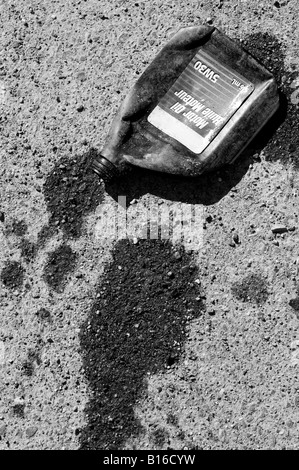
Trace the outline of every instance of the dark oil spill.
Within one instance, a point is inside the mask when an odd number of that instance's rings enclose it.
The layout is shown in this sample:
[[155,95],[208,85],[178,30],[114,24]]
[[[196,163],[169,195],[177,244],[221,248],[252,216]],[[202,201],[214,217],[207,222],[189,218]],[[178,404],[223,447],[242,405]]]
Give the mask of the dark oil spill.
[[235,297],[239,300],[246,302],[251,302],[255,303],[259,305],[264,303],[267,299],[269,294],[267,282],[261,275],[257,274],[251,274],[246,276],[243,280],[232,285],[232,292]]
[[[290,86],[298,76],[298,72],[287,71],[284,64],[285,60],[283,49],[283,45],[278,38],[267,33],[257,33],[246,37],[242,42],[242,46],[264,65],[268,70],[272,72],[279,86],[281,101],[280,107],[277,113],[261,131],[254,142],[262,149],[263,147],[266,157],[270,161],[276,161],[280,160],[285,163],[292,162],[297,169],[299,169],[299,107],[293,104],[290,99],[291,94],[296,90]],[[277,129],[274,133],[272,129]]]
[[146,392],[146,381],[147,373],[154,374],[166,368],[169,363],[169,357],[179,359],[186,337],[186,323],[191,319],[202,314],[204,306],[198,284],[193,282],[198,276],[197,268],[193,265],[191,256],[183,251],[180,256],[175,256],[171,243],[158,240],[145,240],[136,245],[127,240],[121,240],[114,246],[112,263],[106,266],[103,276],[96,290],[96,300],[81,331],[80,336],[84,370],[91,390],[91,397],[86,409],[88,424],[81,432],[81,449],[120,449],[128,437],[138,435],[143,428],[133,412],[137,402]]
[[72,272],[76,264],[77,257],[76,253],[72,251],[71,247],[65,243],[64,243],[55,250],[48,255],[48,259],[46,265],[44,269],[44,279],[48,284],[51,288],[57,292],[63,292],[68,275]]
[[[56,164],[46,179],[44,186],[44,195],[49,213],[49,224],[42,229],[38,236],[37,244],[23,238],[27,231],[27,224],[21,220],[13,220],[7,230],[7,234],[14,234],[22,238],[19,244],[22,257],[26,262],[32,261],[47,239],[56,233],[59,228],[63,231],[65,238],[78,238],[82,233],[83,217],[96,208],[103,198],[103,186],[99,183],[99,179],[89,168],[90,162],[97,150],[91,149],[90,151],[72,160],[62,157]],[[75,267],[76,256],[65,242],[61,247],[51,254],[44,270],[44,278],[51,288],[59,292],[63,291],[65,281],[67,276]],[[11,288],[20,287],[22,283],[24,270],[20,264],[12,263],[4,268],[1,274],[2,283]]]
[[[64,157],[58,161],[46,179],[43,190],[49,216],[49,221],[48,225],[43,227],[38,236],[37,248],[41,248],[44,245],[45,241],[55,234],[58,229],[62,229],[65,239],[79,238],[82,233],[83,219],[86,215],[94,210],[103,199],[104,188],[97,175],[92,172],[90,168],[90,163],[97,150],[91,149],[90,151],[71,160]],[[52,253],[44,270],[44,278],[51,288],[59,292],[63,291],[66,278],[76,266],[76,256],[68,245],[65,243]],[[34,256],[37,251],[34,246],[26,245],[30,255]],[[33,251],[30,252],[31,247]]]
[[65,157],[61,158],[55,165],[53,169],[48,175],[44,184],[43,190],[49,216],[49,227],[44,227],[39,236],[39,243],[41,243],[50,236],[58,229],[62,230],[66,238],[79,238],[82,232],[83,217],[94,210],[103,199],[103,187],[98,178],[90,169],[89,165],[93,157],[98,152],[92,148],[90,151],[71,160]]
[[8,261],[2,270],[0,277],[2,282],[4,286],[10,289],[17,289],[21,287],[23,283],[25,271],[20,262],[14,261]]

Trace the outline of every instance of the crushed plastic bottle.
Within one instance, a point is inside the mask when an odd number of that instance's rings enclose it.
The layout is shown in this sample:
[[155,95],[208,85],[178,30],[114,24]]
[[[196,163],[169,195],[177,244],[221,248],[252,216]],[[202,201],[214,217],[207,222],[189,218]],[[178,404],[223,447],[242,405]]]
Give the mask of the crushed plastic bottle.
[[122,166],[127,163],[148,169],[163,172],[188,176],[196,176],[234,161],[277,110],[279,106],[279,97],[276,83],[271,73],[267,70],[238,44],[214,27],[207,25],[183,28],[168,42],[136,82],[121,106],[113,121],[111,128],[100,156],[95,158],[92,163],[93,170],[104,180],[109,180],[117,175]]

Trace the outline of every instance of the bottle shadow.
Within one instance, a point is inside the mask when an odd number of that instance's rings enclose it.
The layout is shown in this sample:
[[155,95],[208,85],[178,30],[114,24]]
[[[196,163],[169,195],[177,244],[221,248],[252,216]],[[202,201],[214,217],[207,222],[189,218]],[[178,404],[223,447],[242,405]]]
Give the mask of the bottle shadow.
[[254,162],[258,158],[258,154],[265,148],[285,119],[287,114],[287,100],[284,94],[279,92],[280,104],[279,109],[263,128],[246,149],[233,164],[223,166],[219,169],[201,175],[197,177],[187,177],[156,172],[128,165],[118,178],[111,183],[107,183],[105,188],[108,194],[117,202],[119,196],[126,196],[126,203],[128,206],[133,199],[138,199],[143,195],[149,193],[164,199],[192,204],[198,204],[211,205],[219,201],[226,195],[239,183],[246,173],[250,164]]

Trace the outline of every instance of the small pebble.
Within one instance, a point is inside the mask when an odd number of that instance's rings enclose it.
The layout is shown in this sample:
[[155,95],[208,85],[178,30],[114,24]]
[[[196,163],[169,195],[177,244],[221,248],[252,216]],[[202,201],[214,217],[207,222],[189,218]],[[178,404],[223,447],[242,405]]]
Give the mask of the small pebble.
[[76,109],[77,109],[78,112],[82,112],[84,110],[84,106],[81,104],[79,105],[78,105]]
[[26,436],[29,438],[33,437],[36,433],[38,429],[36,426],[33,426],[26,429]]
[[77,79],[82,80],[80,81],[85,81],[86,79],[86,74],[82,71],[77,74]]
[[276,224],[277,225],[273,225],[271,228],[272,233],[284,233],[288,231],[287,227],[284,225]]
[[237,244],[239,244],[240,240],[239,241],[239,237],[237,233],[234,233],[232,237],[234,242]]

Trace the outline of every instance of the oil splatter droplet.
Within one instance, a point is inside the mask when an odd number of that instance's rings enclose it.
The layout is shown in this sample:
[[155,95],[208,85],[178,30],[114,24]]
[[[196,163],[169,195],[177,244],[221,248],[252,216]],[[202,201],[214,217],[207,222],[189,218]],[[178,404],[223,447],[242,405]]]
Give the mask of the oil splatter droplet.
[[256,274],[250,274],[244,278],[241,282],[234,283],[232,287],[232,292],[235,297],[239,300],[246,302],[253,302],[257,304],[263,304],[267,299],[269,294],[266,280],[260,275]]
[[[279,160],[286,163],[292,161],[299,170],[299,156],[298,152],[290,155],[289,146],[292,143],[295,149],[299,149],[299,118],[298,107],[292,101],[291,96],[294,91],[292,87],[297,77],[298,79],[298,72],[291,72],[285,69],[284,60],[283,45],[276,37],[266,33],[257,33],[246,37],[242,44],[245,49],[246,49],[266,67],[274,76],[281,92],[281,102],[279,111],[269,122],[257,138],[257,140],[266,140],[266,146],[264,150],[266,156],[269,161],[275,161]],[[273,129],[277,129],[273,136]]]
[[50,214],[49,223],[49,227],[43,229],[39,236],[40,241],[50,235],[58,228],[62,230],[67,238],[78,238],[82,231],[83,217],[96,208],[103,198],[103,186],[96,175],[90,170],[90,163],[92,159],[97,152],[94,148],[90,151],[72,160],[64,157],[57,162],[45,181],[44,188],[44,195],[48,210]]
[[11,261],[13,262],[7,262],[7,263],[2,270],[1,275],[1,280],[2,282],[5,286],[6,287],[10,289],[16,289],[22,286],[24,279],[24,273],[25,273],[24,269],[20,263],[16,261]]
[[62,292],[64,289],[66,280],[69,273],[74,269],[76,262],[77,255],[72,250],[70,246],[64,243],[56,249],[56,250],[49,254],[47,263],[44,270],[44,279],[52,289],[58,292]]

